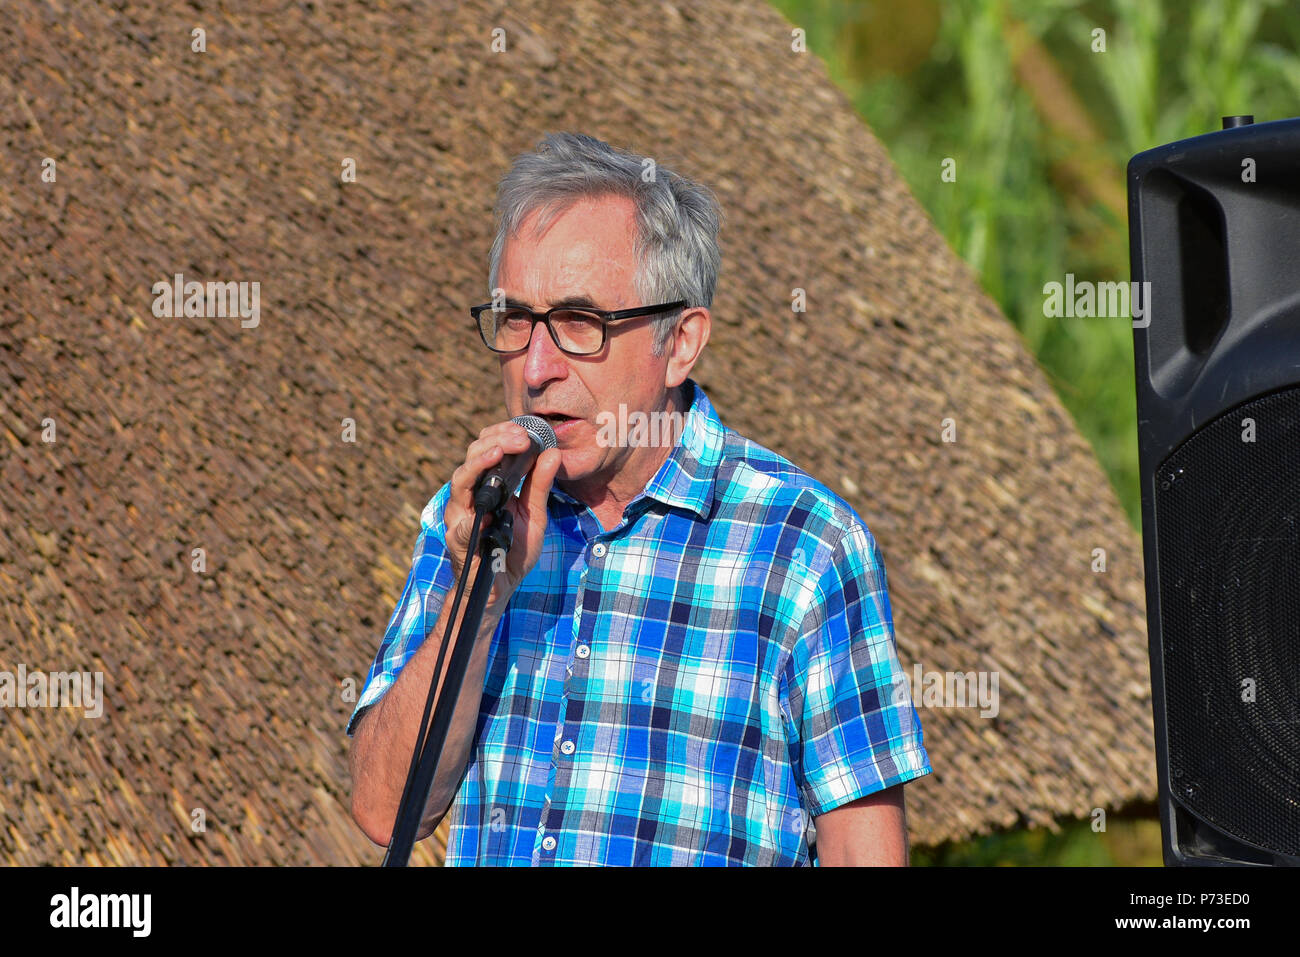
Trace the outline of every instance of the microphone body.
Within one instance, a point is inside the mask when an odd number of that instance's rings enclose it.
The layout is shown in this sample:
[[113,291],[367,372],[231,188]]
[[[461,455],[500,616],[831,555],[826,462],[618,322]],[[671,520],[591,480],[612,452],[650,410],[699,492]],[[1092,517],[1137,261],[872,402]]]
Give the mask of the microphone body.
[[501,463],[485,474],[476,488],[474,500],[476,510],[482,512],[494,511],[502,506],[511,495],[517,495],[527,474],[543,450],[556,447],[557,443],[553,429],[543,418],[531,415],[515,416],[511,421],[524,427],[531,439],[531,447],[524,452],[505,455]]

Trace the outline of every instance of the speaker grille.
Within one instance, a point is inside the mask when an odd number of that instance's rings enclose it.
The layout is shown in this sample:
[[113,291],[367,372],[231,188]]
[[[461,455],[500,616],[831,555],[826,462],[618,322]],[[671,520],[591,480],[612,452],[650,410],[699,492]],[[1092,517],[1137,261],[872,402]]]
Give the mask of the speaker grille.
[[1205,821],[1240,840],[1277,853],[1300,855],[1300,404],[1300,389],[1290,389],[1247,402],[1205,425],[1173,453],[1157,472],[1155,496],[1169,763],[1169,789],[1174,800]]

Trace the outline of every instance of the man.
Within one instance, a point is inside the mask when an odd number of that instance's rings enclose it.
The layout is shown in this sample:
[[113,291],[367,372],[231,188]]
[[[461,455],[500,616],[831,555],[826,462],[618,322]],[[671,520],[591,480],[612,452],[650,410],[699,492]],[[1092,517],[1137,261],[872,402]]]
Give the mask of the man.
[[[494,301],[473,310],[483,343],[499,355],[508,415],[539,414],[554,424],[559,448],[541,453],[514,503],[514,545],[493,587],[419,835],[429,835],[451,806],[447,864],[907,864],[903,783],[931,771],[896,649],[883,563],[873,536],[847,503],[791,463],[725,427],[690,372],[709,339],[720,214],[710,192],[666,169],[578,134],[554,134],[518,159],[500,186],[489,283]],[[354,819],[374,842],[388,842],[450,608],[444,600],[466,559],[475,483],[504,456],[527,448],[524,429],[505,420],[483,429],[450,479],[425,508],[410,574],[351,720]],[[656,443],[626,418],[681,425]]]

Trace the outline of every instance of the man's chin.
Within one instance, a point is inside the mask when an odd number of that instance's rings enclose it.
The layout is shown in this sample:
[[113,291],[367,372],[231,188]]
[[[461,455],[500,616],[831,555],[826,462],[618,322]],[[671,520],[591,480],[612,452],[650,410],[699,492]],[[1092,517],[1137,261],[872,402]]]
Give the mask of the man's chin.
[[555,483],[562,486],[578,483],[590,477],[594,471],[594,466],[583,453],[582,449],[566,449],[560,446],[561,462],[556,474]]

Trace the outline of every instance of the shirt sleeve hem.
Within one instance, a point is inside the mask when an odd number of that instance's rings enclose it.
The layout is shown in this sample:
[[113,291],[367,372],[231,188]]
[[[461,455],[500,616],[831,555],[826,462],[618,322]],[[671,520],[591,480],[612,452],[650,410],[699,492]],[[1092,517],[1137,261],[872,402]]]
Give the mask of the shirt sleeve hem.
[[357,724],[363,715],[380,700],[395,681],[395,676],[382,671],[374,677],[364,690],[347,725],[346,735],[352,738]]
[[924,746],[917,745],[904,751],[895,752],[893,756],[896,764],[902,765],[896,773],[886,778],[861,783],[846,794],[821,799],[811,804],[810,814],[814,818],[851,802],[900,784],[917,779],[932,772]]

